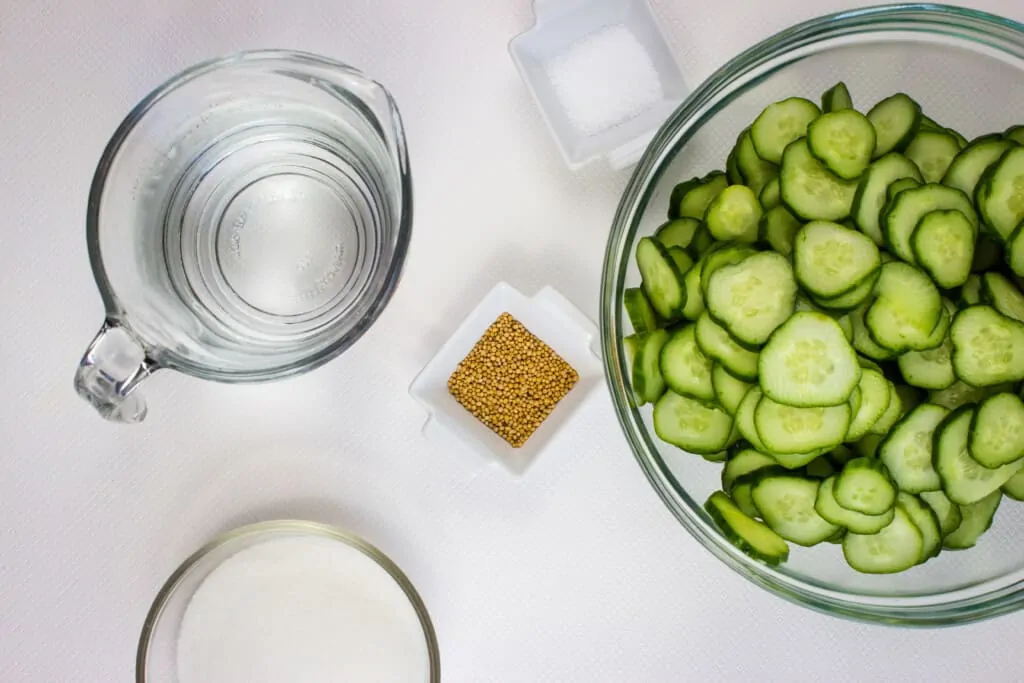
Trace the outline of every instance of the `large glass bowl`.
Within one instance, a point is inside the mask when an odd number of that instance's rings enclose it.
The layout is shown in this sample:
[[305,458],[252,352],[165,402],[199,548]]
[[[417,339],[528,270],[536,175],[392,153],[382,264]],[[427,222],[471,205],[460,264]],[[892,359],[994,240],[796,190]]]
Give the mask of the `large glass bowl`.
[[917,99],[930,117],[956,129],[969,138],[1024,122],[1024,26],[996,16],[946,6],[918,4],[870,8],[831,15],[794,26],[744,52],[716,72],[679,107],[657,134],[632,176],[619,205],[605,255],[602,286],[601,327],[607,377],[618,417],[635,455],[655,489],[685,528],[726,565],[759,585],[787,599],[824,612],[867,621],[916,626],[957,624],[1018,610],[1024,600],[1024,504],[1004,499],[992,528],[971,551],[949,552],[902,574],[882,576],[859,574],[846,565],[841,550],[831,543],[812,548],[793,547],[788,563],[774,569],[749,558],[725,540],[701,507],[704,501],[720,484],[720,467],[659,441],[652,430],[649,407],[639,408],[633,398],[621,339],[630,332],[622,306],[623,289],[640,283],[633,256],[636,242],[664,221],[670,190],[680,180],[721,168],[740,131],[770,102],[797,94],[813,99],[840,79],[848,84],[856,106],[863,110],[885,96],[902,91]]

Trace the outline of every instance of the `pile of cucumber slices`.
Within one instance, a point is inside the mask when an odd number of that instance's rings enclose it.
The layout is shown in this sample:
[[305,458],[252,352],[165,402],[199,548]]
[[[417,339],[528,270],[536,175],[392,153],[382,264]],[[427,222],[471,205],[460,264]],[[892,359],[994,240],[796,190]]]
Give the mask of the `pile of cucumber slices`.
[[944,549],[969,549],[990,526],[1003,495],[1024,501],[1024,293],[1024,126],[970,140],[926,117],[906,93],[887,97],[863,115],[854,109],[847,87],[841,82],[822,95],[822,107],[799,96],[771,104],[740,135],[722,170],[677,184],[671,194],[667,222],[635,247],[642,286],[626,290],[623,304],[635,332],[625,338],[636,404],[653,404],[653,426],[660,440],[722,465],[722,488],[707,499],[706,510],[727,537],[749,555],[772,565],[787,560],[790,544],[839,543],[850,567],[865,573],[896,573],[926,562]]

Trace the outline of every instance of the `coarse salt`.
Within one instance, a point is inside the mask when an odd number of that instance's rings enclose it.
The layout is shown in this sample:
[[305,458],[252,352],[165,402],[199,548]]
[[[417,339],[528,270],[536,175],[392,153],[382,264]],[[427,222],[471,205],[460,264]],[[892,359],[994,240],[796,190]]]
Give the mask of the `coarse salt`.
[[429,659],[425,636],[414,607],[400,586],[380,565],[357,549],[329,537],[280,537],[240,551],[215,568],[197,589],[184,613],[178,637],[178,682],[183,683],[333,683],[365,681],[396,683],[425,683],[429,678]]
[[591,135],[628,120],[663,99],[664,93],[658,73],[648,53],[630,30],[624,26],[616,25],[603,28],[578,40],[565,50],[556,54],[546,65],[546,72],[565,111],[573,126],[586,135]]

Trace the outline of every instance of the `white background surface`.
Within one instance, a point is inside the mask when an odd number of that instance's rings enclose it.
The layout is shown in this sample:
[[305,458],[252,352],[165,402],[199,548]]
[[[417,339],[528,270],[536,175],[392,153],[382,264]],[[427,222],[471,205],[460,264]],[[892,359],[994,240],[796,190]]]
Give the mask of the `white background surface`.
[[[682,530],[650,489],[625,444],[604,391],[597,391],[521,481],[499,469],[434,449],[419,436],[423,414],[406,394],[407,385],[452,329],[499,278],[529,293],[550,283],[596,318],[599,268],[611,215],[627,175],[594,167],[572,175],[564,167],[506,52],[507,41],[532,23],[528,0],[245,0],[93,0],[79,2],[1,0],[0,10],[0,359],[0,682],[109,682],[131,680],[138,632],[155,591],[183,558],[214,534],[257,519],[296,515],[341,524],[377,543],[408,573],[425,599],[438,630],[445,681],[477,683],[722,680],[1019,680],[1022,614],[956,630],[904,632],[829,619],[772,597],[724,568]],[[149,88],[191,63],[220,53],[254,47],[290,47],[323,53],[360,66],[390,87],[404,115],[410,140],[416,195],[414,239],[403,282],[380,321],[353,350],[314,374],[273,385],[231,388],[166,373],[145,385],[151,416],[140,426],[107,425],[71,391],[72,369],[103,318],[87,260],[83,227],[87,188],[101,148],[123,115]],[[840,0],[750,2],[739,0],[655,2],[692,87],[740,49],[793,22],[851,4]],[[967,4],[1024,20],[1024,7],[1016,0],[975,0]]]

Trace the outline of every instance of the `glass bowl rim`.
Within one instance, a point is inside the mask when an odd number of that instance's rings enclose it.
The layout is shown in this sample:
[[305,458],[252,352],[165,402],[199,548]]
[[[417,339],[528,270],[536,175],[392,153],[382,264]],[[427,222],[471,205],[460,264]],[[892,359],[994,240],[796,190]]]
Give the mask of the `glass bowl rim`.
[[[853,620],[901,626],[928,627],[964,624],[1016,611],[1024,605],[1024,577],[979,594],[971,590],[973,586],[927,596],[880,597],[832,590],[780,572],[745,555],[723,537],[706,516],[699,502],[693,500],[665,467],[636,409],[627,398],[629,387],[622,342],[622,309],[618,303],[625,281],[626,247],[632,244],[651,192],[663,171],[699,123],[707,123],[723,102],[722,93],[760,66],[803,48],[844,36],[891,32],[957,37],[961,43],[973,42],[1024,61],[1024,24],[982,11],[931,3],[906,3],[874,6],[828,14],[793,25],[748,48],[716,70],[674,112],[655,135],[632,174],[618,204],[607,243],[602,271],[599,323],[606,379],[618,421],[636,460],[660,498],[688,532],[715,557],[741,576],[785,599],[820,612]],[[936,596],[952,598],[936,602]]]
[[157,593],[147,614],[139,639],[136,656],[135,683],[153,683],[148,674],[148,656],[156,628],[171,598],[176,595],[185,577],[213,552],[241,541],[250,541],[280,534],[298,536],[309,535],[322,537],[337,541],[363,553],[381,567],[399,586],[414,609],[421,625],[428,653],[429,683],[441,683],[439,647],[435,630],[425,604],[412,583],[401,569],[382,551],[361,537],[332,525],[297,519],[281,519],[250,524],[222,533],[203,545],[182,562],[170,575]]

